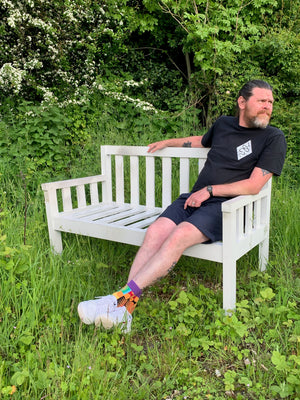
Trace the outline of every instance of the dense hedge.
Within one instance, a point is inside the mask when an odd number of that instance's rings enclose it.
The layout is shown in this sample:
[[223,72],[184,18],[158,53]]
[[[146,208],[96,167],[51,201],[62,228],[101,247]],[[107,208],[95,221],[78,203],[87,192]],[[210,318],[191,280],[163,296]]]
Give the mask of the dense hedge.
[[49,3],[41,0],[1,0],[0,5],[0,152],[3,162],[9,161],[11,171],[24,170],[28,175],[40,170],[68,173],[72,162],[86,152],[95,150],[94,142],[114,141],[116,136],[125,143],[144,143],[166,135],[192,134],[208,126],[220,115],[234,112],[236,91],[247,79],[265,78],[274,86],[276,99],[273,122],[285,132],[289,144],[288,163],[290,173],[297,174],[300,123],[298,118],[300,82],[299,0],[279,2],[272,0],[257,0],[244,4],[241,0],[213,1],[138,0],[74,1],[55,0]]

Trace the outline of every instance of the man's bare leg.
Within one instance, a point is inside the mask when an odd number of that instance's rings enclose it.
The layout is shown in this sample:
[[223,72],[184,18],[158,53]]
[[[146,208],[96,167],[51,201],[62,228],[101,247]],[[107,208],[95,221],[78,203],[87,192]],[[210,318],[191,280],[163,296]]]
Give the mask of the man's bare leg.
[[129,274],[130,278],[142,289],[150,285],[159,279],[167,275],[172,269],[174,267],[184,251],[184,250],[193,245],[204,242],[209,239],[192,224],[187,222],[183,222],[171,230],[165,240],[157,250],[152,252],[152,257],[142,266],[140,263],[136,269]]
[[126,286],[117,292],[99,299],[86,301],[79,303],[78,308],[78,312],[81,319],[85,324],[89,324],[93,323],[97,326],[101,324],[106,328],[121,324],[124,331],[129,332],[132,318],[131,315],[137,303],[139,296],[138,292],[169,273],[176,264],[185,249],[193,245],[207,240],[207,237],[200,232],[195,226],[187,222],[184,222],[177,226],[170,220],[161,218],[153,225],[145,239],[144,244],[140,250],[134,262],[129,276],[130,280]]
[[173,221],[168,218],[160,217],[148,228],[142,245],[139,249],[136,255],[131,268],[128,279],[128,282],[133,279],[133,278],[146,263],[154,256],[171,233],[177,226]]

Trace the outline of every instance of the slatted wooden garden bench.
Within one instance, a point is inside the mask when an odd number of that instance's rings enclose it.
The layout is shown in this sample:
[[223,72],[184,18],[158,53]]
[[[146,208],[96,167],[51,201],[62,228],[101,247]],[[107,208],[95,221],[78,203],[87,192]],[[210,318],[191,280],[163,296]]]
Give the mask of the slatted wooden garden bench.
[[[205,162],[209,149],[197,148],[168,148],[152,153],[147,152],[148,147],[138,146],[106,146],[101,146],[101,175],[41,184],[45,198],[50,243],[55,253],[61,253],[63,249],[62,244],[61,232],[71,233],[123,243],[141,246],[147,228],[158,216],[180,193],[188,192]],[[268,260],[271,187],[271,179],[258,194],[236,197],[222,203],[223,223],[223,241],[210,244],[201,244],[190,247],[185,251],[184,255],[221,263],[223,264],[223,307],[226,311],[235,309],[236,297],[236,261],[256,246],[259,245],[259,267],[262,272],[265,268]]]

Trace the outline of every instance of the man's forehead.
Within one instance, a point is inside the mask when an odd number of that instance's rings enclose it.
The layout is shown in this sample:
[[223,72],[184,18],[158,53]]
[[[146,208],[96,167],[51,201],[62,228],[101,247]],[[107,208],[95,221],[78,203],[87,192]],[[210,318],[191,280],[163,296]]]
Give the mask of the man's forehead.
[[252,96],[256,98],[263,99],[269,99],[274,100],[272,90],[267,89],[263,88],[255,87],[252,91]]

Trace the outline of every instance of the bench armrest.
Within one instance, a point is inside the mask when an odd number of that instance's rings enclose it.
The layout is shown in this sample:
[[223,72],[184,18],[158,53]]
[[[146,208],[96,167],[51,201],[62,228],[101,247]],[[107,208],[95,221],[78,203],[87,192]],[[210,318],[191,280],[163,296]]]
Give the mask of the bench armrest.
[[271,179],[261,190],[258,194],[254,195],[241,195],[233,198],[222,203],[222,212],[230,213],[231,212],[238,210],[239,208],[244,207],[258,200],[260,200],[264,198],[271,198]]
[[242,207],[246,206],[253,202],[262,198],[266,196],[266,194],[258,193],[260,194],[254,195],[248,195],[238,196],[222,203],[222,212],[230,213],[235,211]]
[[258,240],[258,244],[262,239],[259,239],[261,234],[262,238],[267,238],[269,229],[271,194],[271,182],[267,185],[265,185],[259,193],[255,195],[244,195],[233,198],[222,203],[223,223],[223,243],[227,242],[225,248],[229,247],[232,255],[236,250],[234,243],[239,243],[243,240],[254,243]]
[[85,177],[81,178],[77,178],[66,180],[57,181],[46,183],[41,184],[43,191],[46,191],[50,189],[58,189],[69,188],[87,184],[102,182],[106,179],[105,175],[96,175],[94,176]]
[[48,219],[59,212],[58,201],[58,192],[61,192],[62,196],[62,203],[63,211],[70,211],[73,209],[74,197],[72,194],[72,188],[76,189],[76,199],[78,208],[86,207],[87,203],[87,194],[85,188],[89,185],[89,190],[90,204],[99,204],[98,182],[106,182],[106,175],[96,175],[87,177],[44,183],[41,185],[44,192],[45,201],[47,209]]

